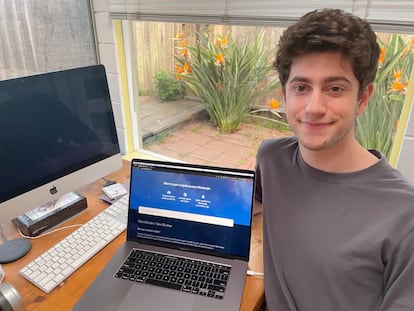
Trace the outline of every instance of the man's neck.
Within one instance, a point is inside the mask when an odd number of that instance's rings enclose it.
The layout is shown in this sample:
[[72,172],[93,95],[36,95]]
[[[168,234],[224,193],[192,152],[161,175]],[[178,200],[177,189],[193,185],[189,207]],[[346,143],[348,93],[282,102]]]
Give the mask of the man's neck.
[[305,162],[309,165],[320,170],[335,173],[348,173],[362,170],[371,166],[377,162],[378,158],[355,141],[345,146],[337,145],[330,148],[316,151],[307,149],[299,144],[301,155]]

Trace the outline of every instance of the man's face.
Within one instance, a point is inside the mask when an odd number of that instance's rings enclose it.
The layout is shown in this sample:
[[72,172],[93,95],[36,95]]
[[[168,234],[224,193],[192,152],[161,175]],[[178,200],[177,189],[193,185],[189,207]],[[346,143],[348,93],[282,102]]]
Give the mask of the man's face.
[[291,127],[298,138],[301,147],[314,151],[322,150],[341,145],[346,146],[346,144],[354,140],[354,127],[356,115],[362,113],[366,105],[373,86],[368,87],[358,99],[359,84],[353,72],[350,60],[338,52],[324,52],[322,53],[313,53],[298,57],[292,64],[289,77],[285,87],[285,96],[287,119]]

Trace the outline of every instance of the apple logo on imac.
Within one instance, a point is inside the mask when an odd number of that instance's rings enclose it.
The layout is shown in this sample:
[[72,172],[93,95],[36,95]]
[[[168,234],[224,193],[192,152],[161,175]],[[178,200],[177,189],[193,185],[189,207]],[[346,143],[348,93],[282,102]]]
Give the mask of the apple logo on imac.
[[50,194],[54,195],[58,192],[58,188],[57,190],[56,186],[53,185],[51,189],[50,187],[49,193],[50,191]]

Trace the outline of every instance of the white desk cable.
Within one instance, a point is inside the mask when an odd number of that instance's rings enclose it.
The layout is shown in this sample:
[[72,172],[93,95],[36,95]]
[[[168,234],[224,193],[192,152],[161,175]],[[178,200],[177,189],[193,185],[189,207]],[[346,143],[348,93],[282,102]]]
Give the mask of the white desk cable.
[[247,275],[252,276],[264,276],[264,273],[262,272],[258,272],[251,270],[247,270]]
[[0,284],[1,284],[4,278],[5,273],[4,272],[4,271],[0,263]]
[[34,237],[30,236],[26,236],[26,235],[22,233],[20,229],[18,229],[19,234],[24,238],[29,239],[38,239],[43,237],[57,232],[63,230],[69,229],[75,227],[80,227],[84,225],[82,224],[73,224],[75,225],[70,225],[52,230]]

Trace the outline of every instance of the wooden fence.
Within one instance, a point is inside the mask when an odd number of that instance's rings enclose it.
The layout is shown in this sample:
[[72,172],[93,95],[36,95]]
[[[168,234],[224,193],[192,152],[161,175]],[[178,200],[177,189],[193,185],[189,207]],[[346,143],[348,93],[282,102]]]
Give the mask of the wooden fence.
[[[177,34],[181,32],[185,34],[187,45],[195,45],[196,34],[209,30],[222,35],[230,34],[233,39],[237,41],[244,37],[253,38],[259,31],[261,27],[231,26],[214,25],[214,26],[195,24],[162,23],[154,22],[134,22],[135,32],[135,41],[137,65],[139,84],[138,88],[141,95],[147,95],[153,93],[153,78],[155,73],[160,70],[165,70],[171,72],[175,70],[174,51],[176,44],[175,39]],[[278,40],[283,29],[280,28],[268,27],[265,34],[265,45],[269,50],[273,58]],[[269,62],[274,61],[271,58]]]
[[[158,70],[163,70],[174,73],[175,69],[175,62],[174,58],[176,42],[175,40],[178,33],[184,33],[187,45],[195,45],[197,33],[202,33],[209,31],[224,36],[228,34],[236,41],[246,38],[252,40],[263,27],[240,26],[218,25],[188,24],[153,22],[134,22],[136,57],[139,83],[138,88],[140,95],[154,95],[153,77]],[[264,43],[271,57],[268,62],[273,62],[279,38],[285,28],[265,27]],[[268,101],[273,97],[280,97],[276,92],[264,98],[256,105],[263,106],[267,106]],[[385,42],[388,42],[390,38],[390,33],[381,33],[377,35]]]

